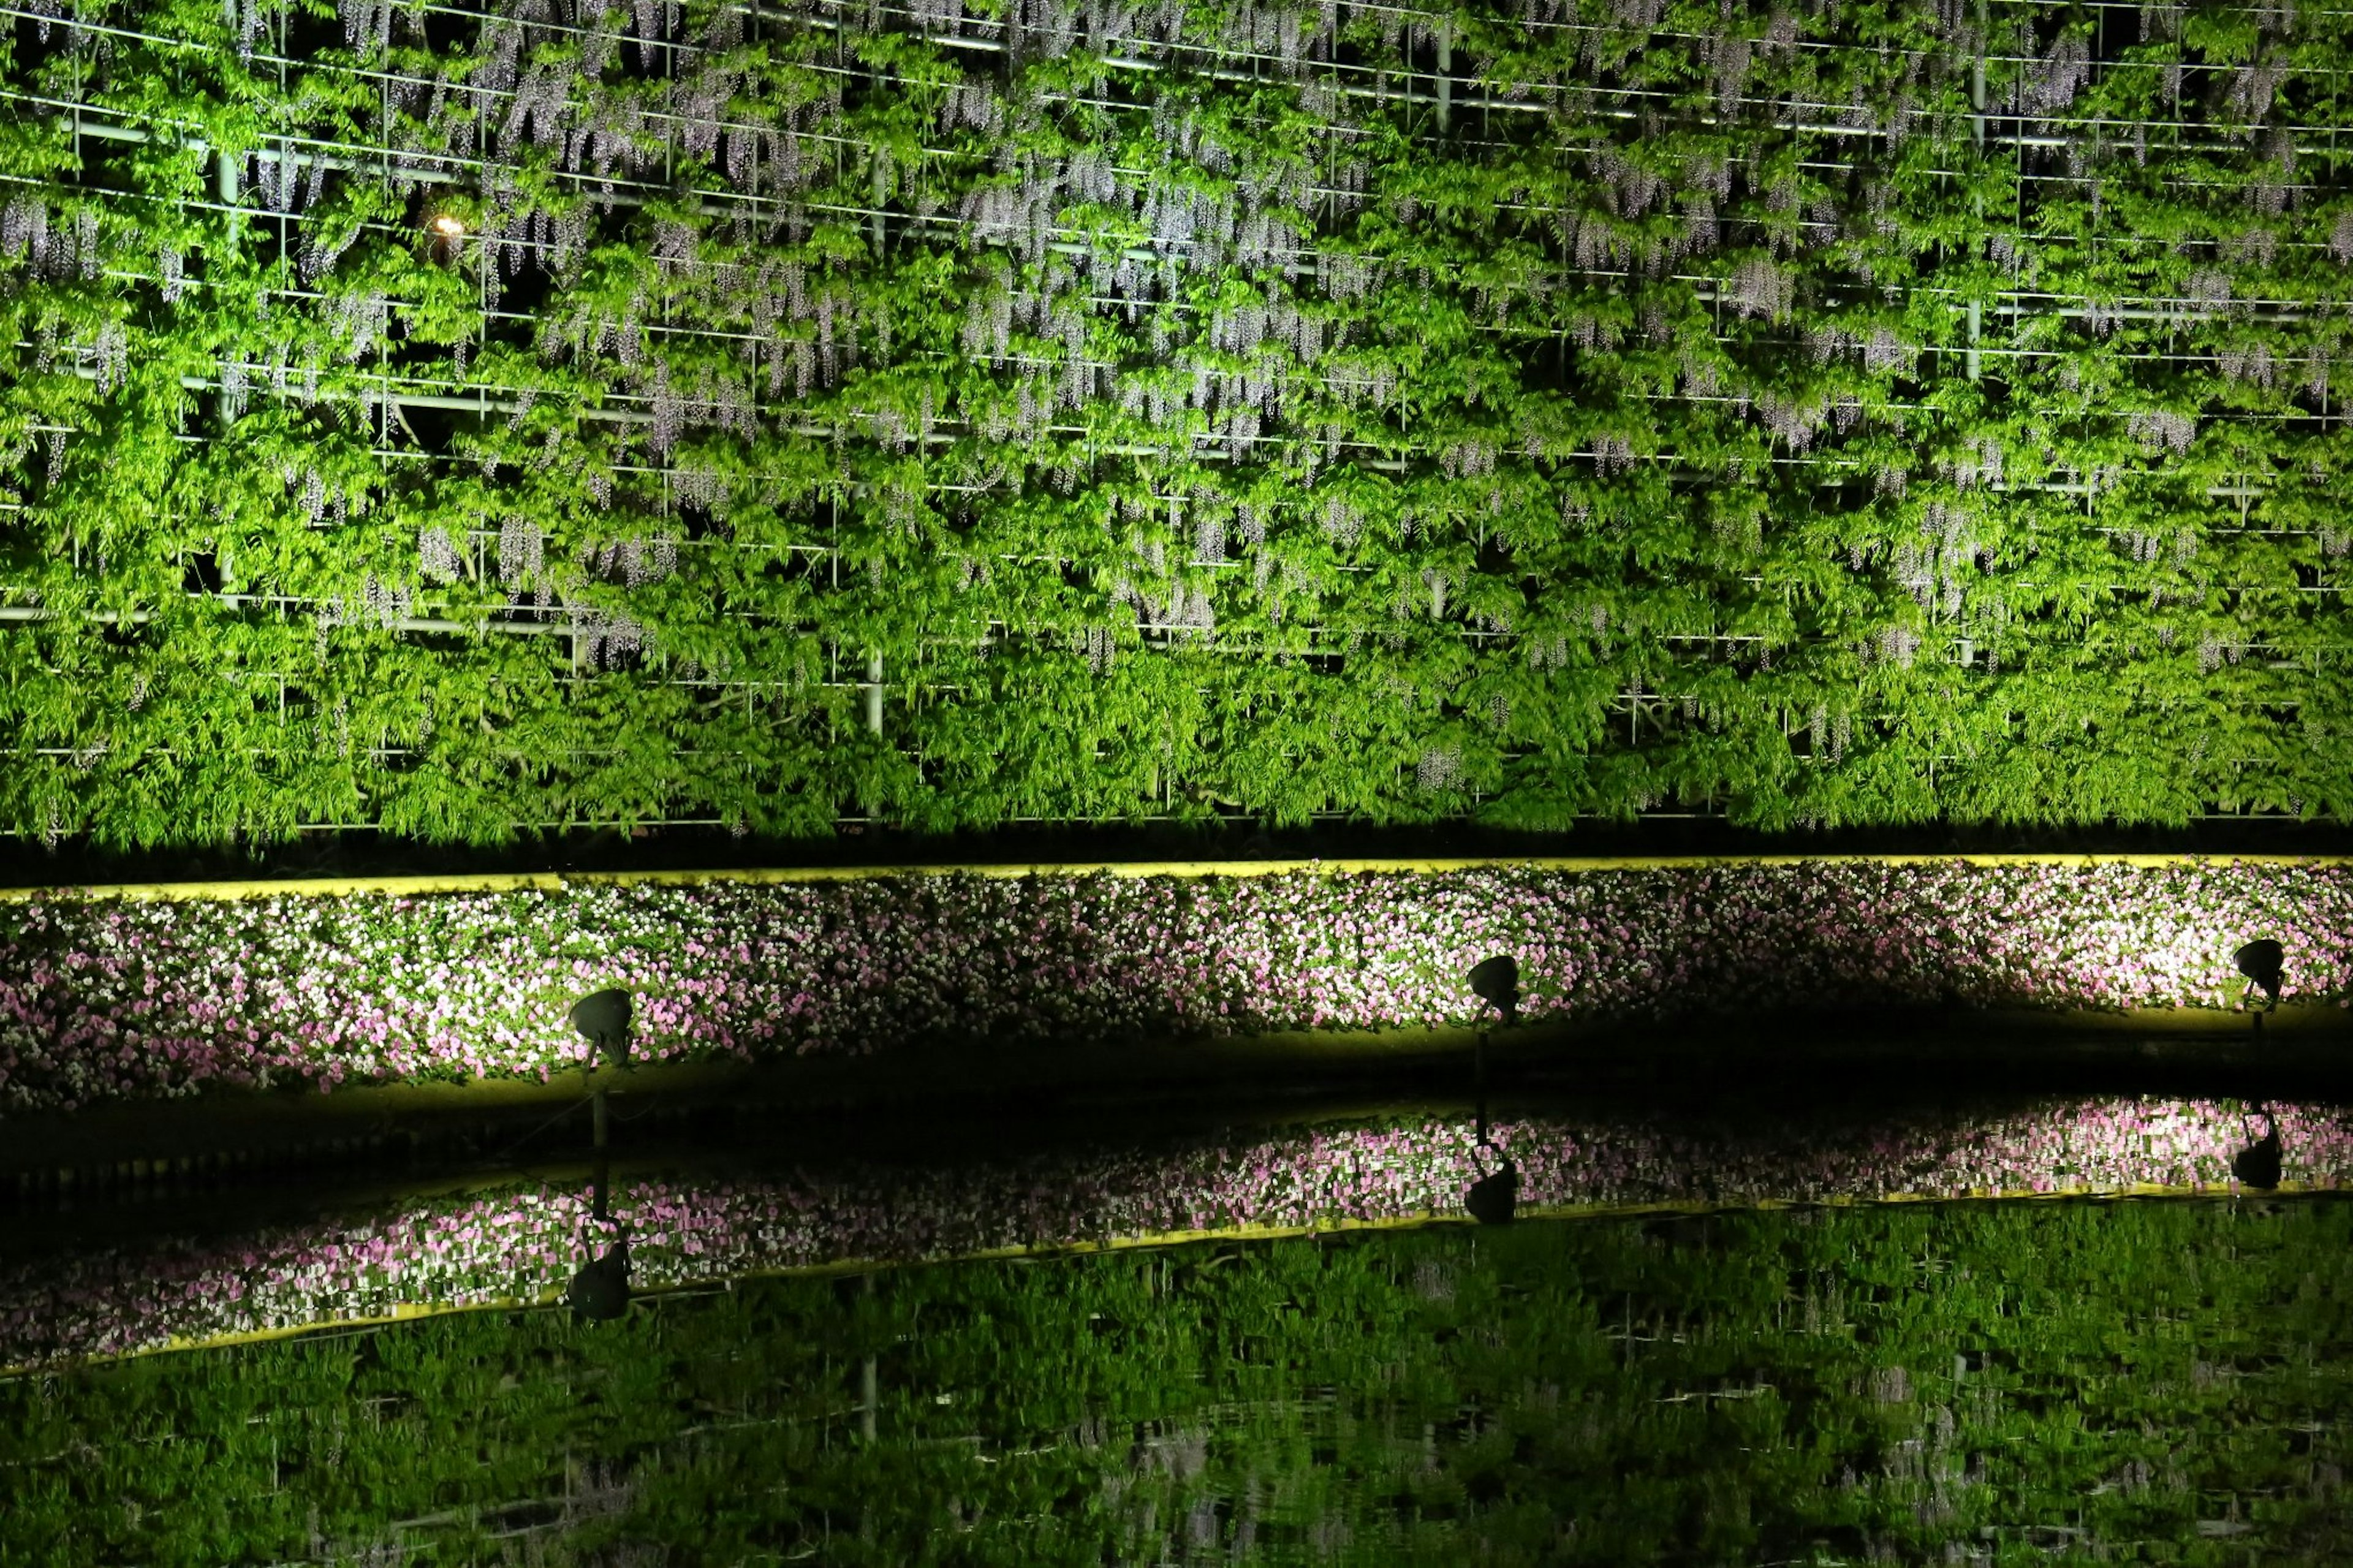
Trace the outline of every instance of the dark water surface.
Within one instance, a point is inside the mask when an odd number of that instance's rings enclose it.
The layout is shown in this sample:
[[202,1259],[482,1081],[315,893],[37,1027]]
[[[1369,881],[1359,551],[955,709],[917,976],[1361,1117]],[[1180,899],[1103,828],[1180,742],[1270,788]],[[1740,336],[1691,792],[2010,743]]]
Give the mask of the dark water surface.
[[2340,1561],[2353,1549],[2343,1473],[2353,1458],[2353,1205],[2301,1200],[1920,1205],[1442,1227],[759,1280],[660,1298],[604,1324],[546,1310],[489,1311],[20,1378],[0,1385],[0,1560],[15,1563],[1392,1563]]
[[[2098,1095],[1922,1098],[1500,1102],[1490,1121],[1546,1216],[1486,1228],[1461,1223],[1462,1189],[1483,1163],[1470,1106],[1306,1106],[1248,1115],[1098,1113],[1022,1123],[781,1125],[727,1147],[620,1127],[608,1208],[631,1225],[636,1303],[611,1322],[535,1306],[617,1232],[593,1219],[586,1169],[420,1171],[408,1191],[224,1191],[16,1214],[0,1258],[0,1362],[31,1369],[0,1380],[0,1563],[1396,1563],[2306,1562],[2353,1561],[2353,1115],[2337,1104]],[[2241,1146],[2268,1124],[2283,1133],[2281,1193],[2233,1182]],[[325,1322],[301,1337],[103,1359],[185,1341]],[[406,1304],[481,1309],[391,1324],[352,1321]],[[1181,1245],[1131,1245],[1187,1227],[1235,1233]],[[1315,1236],[1243,1239],[1265,1226],[1313,1227]],[[2117,1198],[2153,1183],[2203,1196]],[[1986,1189],[2053,1196],[1960,1200]]]

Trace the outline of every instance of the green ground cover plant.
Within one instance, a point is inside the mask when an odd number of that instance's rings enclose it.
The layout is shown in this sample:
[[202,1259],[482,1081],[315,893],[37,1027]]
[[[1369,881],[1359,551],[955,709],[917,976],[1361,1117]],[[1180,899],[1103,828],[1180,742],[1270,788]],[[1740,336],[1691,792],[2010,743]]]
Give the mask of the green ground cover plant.
[[745,1285],[582,1327],[550,1313],[466,1316],[332,1338],[202,1352],[0,1385],[0,1542],[46,1562],[1086,1563],[1118,1561],[1620,1563],[1664,1557],[1797,1563],[2325,1560],[2344,1552],[2349,1206],[2301,1202],[1947,1206],[1523,1226],[1170,1250]]
[[1148,816],[1480,820],[1528,829],[1672,808],[1765,827],[1926,821],[2178,822],[2214,811],[2341,816],[2348,807],[2343,394],[2353,215],[2339,149],[2351,17],[2316,7],[1532,0],[1525,8],[1172,5],[1142,9],[1033,0],[620,5],[610,0],[34,0],[0,51],[0,828],[119,847],[265,841],[334,823],[475,844],[554,824],[699,822],[793,837],[862,817],[927,829]]
[[608,984],[629,988],[639,1059],[849,1056],[948,1047],[979,1061],[1001,1045],[1054,1044],[1078,1071],[1132,1043],[1281,1032],[1467,1026],[1492,1016],[1463,978],[1475,955],[1506,954],[1519,964],[1527,1022],[1588,1027],[1681,1017],[1966,1009],[2142,1015],[2148,1026],[2265,1003],[2233,964],[2234,949],[2259,935],[2283,944],[2283,996],[2300,1010],[2353,1007],[2353,868],[2319,861],[2185,858],[2166,864],[1909,863],[1853,859],[1724,862],[1623,870],[1501,864],[1441,870],[1195,877],[907,875],[776,881],[702,877],[673,886],[590,879],[543,889],[408,895],[379,889],[225,899],[33,895],[0,903],[0,1114],[68,1110],[102,1100],[246,1089],[570,1072],[583,1061],[572,1002]]

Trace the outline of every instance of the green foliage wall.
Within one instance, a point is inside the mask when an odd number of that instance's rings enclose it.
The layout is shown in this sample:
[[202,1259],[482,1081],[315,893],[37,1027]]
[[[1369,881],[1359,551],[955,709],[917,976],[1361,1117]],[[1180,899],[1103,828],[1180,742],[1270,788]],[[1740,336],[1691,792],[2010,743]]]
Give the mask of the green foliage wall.
[[673,1],[27,0],[0,44],[1,826],[132,845],[280,837],[308,822],[485,842],[533,824],[697,820],[793,835],[866,816],[929,827],[1226,812],[1561,826],[1581,816],[1712,810],[1759,826],[1952,819],[2179,821],[2211,810],[2341,815],[2348,809],[2343,389],[2353,207],[2338,145],[2353,16],[2317,8],[1778,0],[1527,0],[1525,9],[1059,0]]
[[1619,1563],[1636,1562],[2343,1561],[2353,1266],[2347,1205],[1968,1205],[1463,1229],[902,1271],[874,1280],[769,1280],[582,1327],[553,1314],[476,1314],[318,1341],[173,1355],[0,1388],[0,1556],[48,1563]]

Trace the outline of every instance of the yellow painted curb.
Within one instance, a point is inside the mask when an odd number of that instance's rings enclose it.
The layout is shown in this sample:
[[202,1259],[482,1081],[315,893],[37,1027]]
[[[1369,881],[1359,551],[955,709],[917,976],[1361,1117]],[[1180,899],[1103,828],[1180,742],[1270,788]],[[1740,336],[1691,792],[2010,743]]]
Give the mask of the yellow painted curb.
[[0,903],[44,900],[222,901],[276,897],[423,896],[533,890],[555,893],[570,887],[737,884],[753,886],[961,876],[1002,879],[1105,876],[1124,879],[1424,874],[1500,868],[1581,873],[1721,868],[1771,868],[1842,864],[2096,867],[2100,866],[2262,865],[2316,868],[2353,865],[2353,857],[2236,854],[1952,854],[1576,857],[1127,862],[1056,862],[559,873],[546,872],[269,880],[204,881],[0,889]]
[[[757,1269],[631,1292],[638,1299],[710,1292],[743,1281],[774,1279],[813,1279],[968,1263],[1034,1261],[1219,1241],[1273,1241],[1336,1234],[1416,1229],[1473,1223],[1466,1214],[1422,1212],[1380,1219],[1339,1219],[1298,1226],[1239,1225],[1213,1229],[1159,1232],[1087,1242],[996,1248],[919,1260],[845,1259],[830,1263]],[[2143,1183],[2051,1191],[1973,1189],[1964,1194],[1894,1193],[1870,1198],[1695,1200],[1522,1206],[1521,1218],[1561,1221],[1773,1212],[1806,1207],[1869,1208],[1937,1203],[2047,1203],[2059,1201],[2163,1198],[2234,1199],[2249,1195],[2235,1182],[2184,1186]],[[561,1304],[565,1293],[552,1290],[535,1298],[509,1297],[470,1303],[395,1303],[390,1311],[195,1339],[172,1338],[164,1343],[69,1364],[103,1365],[186,1351],[220,1349],[480,1311],[545,1310]],[[2264,1198],[2339,1192],[2344,1188],[2283,1181],[2276,1189],[2253,1195]],[[0,1381],[60,1370],[62,1363],[25,1363],[0,1367]]]

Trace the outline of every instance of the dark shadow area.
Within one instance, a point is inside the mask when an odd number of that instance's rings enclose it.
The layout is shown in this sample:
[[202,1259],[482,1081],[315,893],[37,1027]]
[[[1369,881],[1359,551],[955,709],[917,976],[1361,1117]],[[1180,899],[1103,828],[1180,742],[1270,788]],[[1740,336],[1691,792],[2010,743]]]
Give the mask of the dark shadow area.
[[114,853],[69,840],[47,850],[27,840],[0,846],[0,882],[16,887],[214,879],[1050,862],[1454,858],[2022,853],[2353,855],[2353,828],[2337,824],[2250,816],[2202,821],[2179,827],[2105,826],[2037,828],[1950,824],[1771,834],[1699,817],[1588,824],[1563,833],[1512,833],[1468,822],[1389,828],[1348,822],[1273,830],[1252,817],[1186,824],[1023,826],[986,833],[926,835],[869,824],[847,824],[828,838],[739,838],[718,827],[607,828],[533,837],[495,848],[429,845],[368,833],[307,833],[286,844]]
[[[1038,1046],[955,1039],[878,1055],[649,1066],[607,1076],[614,1122],[644,1124],[624,1147],[827,1149],[860,1145],[974,1152],[1023,1148],[1062,1129],[1138,1129],[1286,1120],[1336,1106],[1472,1101],[1475,1054],[1499,1103],[1597,1096],[1672,1105],[1693,1115],[1860,1106],[1954,1105],[2021,1095],[2165,1095],[2216,1099],[2353,1100],[2353,1016],[2329,1007],[2284,1012],[2260,1035],[2248,1018],[2216,1013],[2197,1031],[2135,1026],[2129,1016],[2039,1016],[1894,1010],[1766,1018],[1709,1016],[1565,1029],[1534,1025],[1493,1031],[1482,1053],[1469,1032],[1324,1037],[1303,1050],[1277,1038]],[[346,1178],[439,1179],[512,1168],[591,1146],[590,1081],[575,1072],[553,1080],[320,1092],[300,1081],[266,1093],[231,1090],[172,1100],[103,1103],[70,1113],[9,1119],[0,1148],[0,1198],[35,1206]]]
[[[385,1112],[338,1125],[299,1114],[149,1123],[145,1156],[127,1157],[131,1135],[99,1114],[16,1127],[0,1159],[0,1207],[8,1210],[15,1255],[303,1222],[390,1196],[503,1186],[520,1178],[585,1182],[605,1169],[720,1180],[732,1172],[980,1168],[1113,1149],[1133,1155],[1408,1114],[1459,1118],[1477,1145],[1467,1213],[1490,1223],[1510,1218],[1523,1194],[1515,1147],[1490,1126],[1571,1115],[1690,1128],[1694,1137],[1806,1141],[1815,1131],[2008,1116],[2073,1097],[2195,1100],[2242,1105],[2244,1134],[2213,1152],[2245,1186],[2268,1190],[2281,1182],[2283,1145],[2270,1104],[2353,1104],[2353,1052],[2338,1047],[2299,1066],[2169,1047],[2149,1054],[2147,1040],[1978,1042],[1970,1060],[1926,1050],[1904,1062],[1840,1058],[1835,1050],[1884,1043],[1884,1036],[1845,1035],[1817,1026],[1813,1056],[1712,1055],[1662,1040],[1604,1052],[1587,1041],[1534,1045],[1496,1036],[1483,1081],[1473,1084],[1467,1052],[1337,1071],[1300,1068],[1209,1078],[1006,1084],[986,1093],[945,1068],[909,1074],[929,1092],[878,1092],[847,1079],[815,1088],[788,1070],[752,1070],[720,1081],[650,1089],[623,1075],[609,1089],[609,1152],[598,1134],[586,1086],[555,1100],[487,1110]],[[311,1095],[258,1097],[308,1112],[347,1098]],[[76,1160],[75,1139],[96,1141],[103,1158]]]
[[[2212,1014],[2197,1031],[2135,1026],[2128,1016],[2001,1015],[1895,1010],[1765,1018],[1712,1016],[1565,1028],[1532,1025],[1493,1032],[1484,1054],[1497,1099],[1603,1095],[1672,1103],[1694,1114],[1790,1106],[1962,1104],[1991,1095],[2142,1094],[2239,1099],[2353,1100],[2353,1016],[2330,1007],[2284,1011],[2261,1036],[2243,1016]],[[1309,1107],[1471,1100],[1475,1035],[1400,1032],[1308,1037],[1309,1049],[1287,1038],[1021,1046],[997,1041],[945,1040],[869,1057],[818,1057],[647,1066],[609,1079],[612,1116],[691,1146],[766,1143],[781,1148],[831,1147],[840,1139],[911,1140],[916,1148],[1018,1147],[1054,1123],[1118,1128],[1294,1117]],[[278,1184],[326,1172],[436,1176],[501,1169],[590,1145],[593,1131],[589,1081],[575,1072],[543,1085],[531,1079],[321,1093],[301,1081],[267,1092],[224,1090],[184,1100],[105,1102],[67,1114],[9,1119],[0,1148],[0,1199],[36,1204]]]

